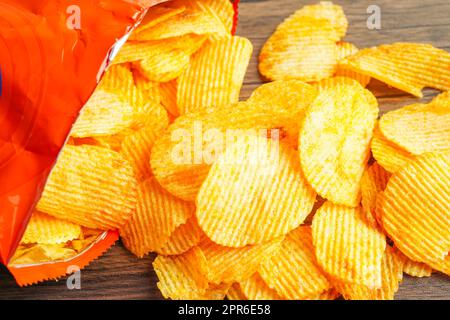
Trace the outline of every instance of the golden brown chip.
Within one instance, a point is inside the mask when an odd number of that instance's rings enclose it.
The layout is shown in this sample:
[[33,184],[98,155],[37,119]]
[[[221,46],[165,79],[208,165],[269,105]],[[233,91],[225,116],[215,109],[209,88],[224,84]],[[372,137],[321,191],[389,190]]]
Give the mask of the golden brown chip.
[[59,244],[79,238],[82,232],[81,228],[79,225],[52,217],[40,212],[34,211],[28,223],[26,230],[21,240],[21,244],[29,244],[33,243],[46,244]]
[[[394,111],[389,112],[382,116],[379,123],[380,130],[385,137],[408,152],[416,155],[420,155],[429,152],[440,152],[450,150],[450,102],[448,105],[434,102],[427,104],[418,104],[410,105]],[[436,101],[441,101],[438,97]]]
[[226,30],[221,20],[206,12],[194,10],[187,8],[187,9],[165,20],[150,28],[146,28],[138,32],[133,35],[133,40],[145,41],[152,40],[164,40],[170,38],[183,36],[187,34],[206,35],[225,36],[229,35],[229,31]]
[[131,104],[127,101],[125,97],[119,93],[112,93],[101,89],[95,91],[91,97],[85,105],[73,127],[71,132],[71,136],[79,138],[112,135],[116,134],[132,126],[134,122],[134,110]]
[[125,246],[132,252],[139,257],[143,257],[150,252],[155,251],[164,246],[178,227],[187,222],[189,218],[193,216],[195,209],[194,205],[174,197],[162,188],[154,178],[150,178],[139,185],[137,197],[137,208],[128,221],[120,230],[120,235]]
[[[288,299],[306,299],[320,295],[322,292],[332,289],[331,285],[317,263],[312,242],[311,227],[307,226],[302,226],[289,233],[286,237],[277,253],[271,257],[265,259],[258,270],[262,278],[269,288],[273,289],[282,297]],[[244,289],[241,282],[241,288]]]
[[284,81],[276,81],[264,84],[256,89],[248,100],[249,103],[260,104],[266,105],[275,109],[285,110],[291,113],[294,118],[298,119],[299,122],[302,122],[306,110],[317,97],[318,92],[310,85],[298,80],[290,80]]
[[387,171],[393,173],[398,171],[408,165],[409,162],[415,159],[415,156],[400,147],[394,143],[385,138],[381,132],[378,125],[377,125],[374,131],[373,138],[371,144],[371,148],[373,156],[382,167]]
[[411,276],[416,277],[428,277],[432,275],[433,269],[429,266],[424,263],[414,261],[410,259],[399,250],[398,249],[394,247],[394,251],[396,256],[403,262],[403,272]]
[[431,262],[430,261],[430,266],[435,270],[450,276],[450,255],[448,255],[443,259],[439,260]]
[[223,283],[219,284],[209,284],[209,286],[206,292],[198,297],[196,300],[224,300],[231,286],[231,284],[229,283]]
[[248,300],[247,298],[242,291],[239,284],[237,283],[233,283],[229,290],[228,289],[227,296],[228,300]]
[[152,127],[145,127],[125,137],[122,141],[120,150],[123,155],[130,163],[133,167],[136,175],[136,179],[140,182],[152,176],[150,164],[150,158],[151,150],[160,133],[155,131]]
[[171,81],[163,83],[160,84],[161,103],[171,115],[177,117],[179,116],[179,112],[177,102],[177,98],[178,80],[176,79]]
[[345,299],[352,300],[393,300],[396,292],[398,291],[399,285],[403,278],[403,261],[399,259],[390,247],[387,247],[381,262],[382,280],[381,288],[377,289],[371,289],[363,285],[359,285],[344,283],[336,283],[336,289],[342,294]]
[[246,70],[253,50],[252,45],[248,39],[236,37],[208,41],[192,58],[190,65],[180,77],[178,81],[177,104],[181,114],[185,114],[191,112],[209,108],[219,108],[226,107],[238,101]]
[[38,210],[58,218],[62,219],[94,229],[106,230],[120,228],[128,219],[136,206],[136,182],[132,167],[119,153],[100,147],[87,145],[79,146],[65,145],[50,175],[41,198],[37,206]]
[[239,247],[251,244],[259,244],[283,236],[300,225],[310,213],[314,205],[316,194],[307,183],[304,177],[298,161],[298,154],[295,150],[285,146],[278,141],[270,140],[263,137],[247,136],[240,139],[226,148],[225,152],[215,161],[197,196],[197,209],[196,214],[200,226],[210,239],[219,244],[227,246]]
[[208,239],[204,239],[199,245],[206,259],[208,267],[208,280],[212,283],[218,283],[227,282],[229,283],[242,281],[248,278],[257,271],[257,269],[262,260],[277,252],[280,245],[281,239],[277,239],[271,242],[258,245],[248,246],[237,248],[226,247],[218,245]]
[[296,12],[279,25],[274,33],[264,45],[259,58],[259,69],[262,75],[269,79],[274,80],[299,79],[307,82],[318,81],[332,76],[336,71],[338,59],[338,50],[336,44],[346,33],[348,23],[341,7],[328,2],[322,2],[318,5],[306,6]]
[[[228,0],[196,0],[191,2],[193,5],[208,13],[223,24],[223,26],[226,31],[229,35],[233,30],[235,11],[232,2]],[[211,36],[215,36],[214,34]]]
[[450,91],[450,54],[444,50],[438,49],[429,44],[409,43],[395,43],[361,50],[357,53],[349,57],[342,63],[345,67],[355,71],[375,78],[391,86],[409,93],[418,97],[422,97],[422,89],[425,87],[430,87],[446,91]]
[[363,285],[373,289],[381,287],[382,279],[381,261],[386,245],[385,235],[375,228],[366,220],[361,208],[352,208],[336,205],[330,202],[326,202],[317,212],[313,219],[312,230],[313,240],[318,263],[330,276],[334,281]]
[[380,207],[383,227],[399,249],[412,260],[429,264],[442,260],[447,256],[450,249],[450,228],[450,152],[438,154],[430,153],[419,157],[404,168],[393,175],[390,180],[384,193]]
[[239,287],[246,299],[251,300],[284,300],[275,290],[270,288],[261,277],[257,272],[249,278],[243,281],[239,282]]
[[241,102],[228,108],[220,109],[213,112],[198,112],[178,117],[166,132],[154,145],[151,156],[151,165],[153,173],[163,187],[176,196],[188,201],[195,201],[199,189],[208,174],[211,165],[224,149],[227,139],[234,139],[250,130],[263,133],[267,136],[272,136],[278,134],[281,139],[286,135],[285,140],[292,141],[298,137],[299,125],[298,121],[289,110],[282,109],[277,106]]
[[384,191],[386,187],[391,174],[389,173],[382,167],[376,162],[365,171],[361,180],[361,202],[363,211],[367,218],[374,226],[378,225],[377,215],[376,213],[377,197],[380,192]]
[[171,3],[165,4],[167,3],[163,3],[158,5],[151,8],[146,15],[140,25],[130,36],[129,40],[139,40],[144,32],[165,21],[186,11],[186,6],[181,5],[179,6],[172,6]]
[[378,105],[375,97],[354,80],[349,83],[339,83],[320,92],[318,96],[306,113],[299,139],[299,150],[302,169],[308,181],[319,195],[335,203],[350,206],[358,206],[360,194],[360,183],[370,152],[369,145],[378,114]]
[[160,248],[156,250],[158,254],[167,255],[176,255],[181,254],[187,251],[193,247],[199,244],[202,238],[203,233],[199,226],[194,214],[186,223],[179,226],[171,235],[168,241]]
[[206,277],[208,270],[206,260],[202,252],[197,246],[183,254],[175,256],[158,256],[152,264],[159,280],[160,281],[156,284],[165,298],[185,300],[195,300],[206,294],[209,287],[208,281]]
[[371,79],[369,76],[356,72],[345,67],[345,65],[341,65],[339,62],[352,55],[356,54],[359,50],[354,44],[347,42],[342,41],[337,43],[338,66],[336,71],[335,76],[340,77],[346,77],[354,79],[358,81],[364,88],[368,85]]

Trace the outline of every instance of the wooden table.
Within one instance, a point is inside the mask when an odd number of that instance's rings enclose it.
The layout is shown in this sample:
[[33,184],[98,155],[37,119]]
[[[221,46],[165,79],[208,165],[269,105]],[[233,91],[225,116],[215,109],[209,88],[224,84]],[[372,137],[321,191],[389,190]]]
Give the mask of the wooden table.
[[[400,41],[427,42],[450,51],[450,2],[446,0],[335,0],[344,7],[351,25],[346,40],[353,42],[360,47],[364,47]],[[154,256],[139,260],[126,251],[120,243],[107,253],[82,271],[82,290],[67,290],[65,279],[50,282],[25,288],[18,288],[12,278],[4,268],[0,266],[0,299],[162,299],[156,285],[156,278],[151,265]],[[312,1],[289,0],[243,0],[240,9],[240,22],[238,34],[250,38],[255,47],[253,59],[249,67],[241,98],[247,98],[254,88],[260,85],[261,81],[257,71],[257,55],[263,43],[281,21],[301,6]],[[397,295],[397,299],[450,299],[450,278],[438,273],[429,278],[419,279],[406,276]],[[370,86],[379,98],[383,112],[417,101],[416,99],[396,90],[388,89],[376,82]],[[368,30],[366,23],[368,6],[373,4],[378,5],[382,13],[382,30]],[[431,90],[426,90],[424,101],[428,101],[436,93]]]

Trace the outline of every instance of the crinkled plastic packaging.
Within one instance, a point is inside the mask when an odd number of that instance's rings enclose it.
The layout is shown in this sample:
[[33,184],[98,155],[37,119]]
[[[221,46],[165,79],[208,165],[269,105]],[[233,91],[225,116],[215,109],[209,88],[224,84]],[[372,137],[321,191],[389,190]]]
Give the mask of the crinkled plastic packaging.
[[49,279],[54,279],[71,272],[71,266],[82,268],[109,248],[119,238],[116,231],[100,232],[88,237],[96,237],[76,255],[66,259],[62,250],[59,261],[43,262],[39,261],[12,263],[11,259],[21,240],[32,213],[40,197],[48,177],[80,111],[98,84],[114,50],[139,22],[150,7],[165,0],[107,0],[97,1],[89,0],[57,1],[29,0],[0,0],[0,262],[8,267],[20,285],[26,285]]

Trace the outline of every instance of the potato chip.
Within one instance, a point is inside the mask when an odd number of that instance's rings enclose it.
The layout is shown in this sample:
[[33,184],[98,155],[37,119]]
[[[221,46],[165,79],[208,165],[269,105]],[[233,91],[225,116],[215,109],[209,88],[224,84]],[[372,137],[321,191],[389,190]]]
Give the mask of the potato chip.
[[298,162],[298,154],[295,150],[285,146],[277,141],[269,140],[263,137],[249,136],[241,139],[227,147],[226,151],[215,161],[197,196],[197,208],[196,215],[202,229],[210,239],[219,244],[227,246],[237,247],[269,241],[286,234],[300,225],[310,213],[314,205],[316,194],[307,183]]
[[361,180],[361,202],[363,211],[366,216],[367,220],[372,223],[373,227],[378,225],[377,215],[376,213],[377,197],[380,192],[384,191],[386,187],[391,174],[389,173],[382,167],[376,162],[375,162],[365,171]]
[[230,107],[217,110],[213,112],[204,111],[188,114],[177,118],[162,137],[154,145],[151,156],[151,165],[153,173],[163,187],[176,196],[187,201],[195,201],[199,189],[208,174],[211,165],[224,149],[227,139],[231,140],[250,130],[258,133],[264,131],[265,136],[278,134],[282,138],[286,135],[285,140],[292,141],[298,137],[299,121],[293,116],[291,111],[277,108],[277,106],[241,102]]
[[262,75],[271,80],[299,79],[309,83],[333,76],[336,71],[338,59],[338,49],[335,43],[345,35],[348,23],[341,7],[328,2],[322,2],[317,5],[306,6],[296,12],[279,25],[275,32],[263,46],[259,59],[259,69]]
[[424,263],[414,261],[410,259],[399,250],[398,249],[394,247],[394,251],[396,256],[403,262],[403,272],[411,276],[420,278],[423,277],[430,277],[433,271],[433,269],[429,266]]
[[369,145],[378,114],[378,105],[374,96],[366,90],[355,80],[351,80],[352,84],[342,83],[321,92],[306,113],[302,131],[299,138],[299,149],[301,165],[306,178],[318,194],[335,203],[354,207],[358,205],[360,193],[360,182],[368,159],[370,155]]
[[136,182],[132,167],[119,153],[101,147],[85,145],[81,146],[66,145],[59,156],[58,160],[50,175],[41,198],[37,206],[38,210],[58,218],[62,219],[94,229],[107,230],[119,228],[128,220],[136,205]]
[[170,38],[183,36],[187,34],[204,35],[226,36],[230,32],[226,30],[221,20],[203,11],[198,11],[187,8],[187,9],[163,21],[152,27],[141,30],[133,35],[133,40],[143,41],[156,40],[162,40]]
[[286,81],[276,81],[264,84],[254,91],[248,100],[249,103],[264,104],[275,109],[285,110],[292,113],[292,117],[297,118],[299,122],[302,122],[306,110],[317,97],[318,92],[310,85],[298,80],[288,80]]
[[333,77],[320,80],[321,81],[311,83],[312,86],[315,87],[318,92],[322,92],[328,90],[336,90],[336,88],[340,86],[347,85],[351,86],[355,84],[355,79],[343,76],[335,76],[337,77]]
[[104,136],[98,136],[93,138],[93,141],[89,142],[88,140],[81,141],[83,140],[78,140],[78,141],[81,145],[84,144],[88,144],[108,148],[112,150],[117,152],[121,152],[123,140],[127,137],[136,133],[137,132],[131,129],[126,129],[114,135]]
[[430,266],[435,270],[450,276],[450,255],[448,255],[443,259],[439,260],[430,262]]
[[247,298],[242,291],[240,287],[239,283],[233,283],[229,289],[226,296],[228,300],[248,300]]
[[178,81],[179,80],[175,79],[174,80],[160,84],[161,103],[172,116],[178,117],[180,113],[179,112],[177,102],[177,97]]
[[[274,289],[281,297],[289,299],[306,299],[320,295],[323,292],[332,288],[324,273],[322,272],[317,263],[312,242],[311,227],[307,226],[302,226],[289,233],[286,237],[277,253],[271,257],[265,259],[258,270],[262,278],[269,288]],[[245,292],[242,283],[241,286]]]
[[28,223],[26,230],[21,240],[22,244],[38,243],[41,244],[60,244],[80,237],[82,231],[80,226],[64,220],[57,219],[40,212],[34,211]]
[[141,23],[141,25],[130,35],[129,40],[139,40],[146,31],[161,23],[166,21],[186,11],[186,6],[179,6],[175,7],[170,4],[163,3],[152,7],[148,12]]
[[277,292],[269,287],[257,272],[249,278],[239,283],[239,287],[246,299],[253,300],[284,300],[281,296],[277,294]]
[[371,79],[369,76],[356,72],[345,67],[346,66],[339,63],[342,59],[343,60],[349,56],[356,54],[359,50],[354,44],[347,42],[342,41],[337,43],[337,49],[338,63],[336,72],[334,76],[341,77],[346,77],[351,78],[357,80],[364,88],[368,85]]
[[196,300],[224,300],[225,297],[231,286],[231,284],[229,283],[223,283],[219,284],[210,284],[206,292],[198,297]]
[[419,157],[404,168],[393,175],[389,182],[382,198],[381,209],[382,224],[387,233],[401,251],[412,260],[429,264],[442,260],[447,256],[450,249],[450,184],[450,153],[437,154],[430,153]]
[[398,171],[408,165],[409,162],[415,159],[415,156],[400,147],[394,143],[385,138],[381,132],[378,125],[377,125],[374,131],[373,138],[371,144],[371,148],[373,156],[382,167],[387,171],[393,173]]
[[125,246],[138,257],[142,257],[150,252],[155,251],[164,246],[178,227],[187,222],[189,218],[193,216],[196,207],[192,204],[176,198],[163,189],[154,178],[150,178],[139,185],[137,197],[137,208],[128,221],[120,230],[120,235]]
[[393,300],[395,294],[399,288],[399,284],[403,278],[403,261],[397,257],[391,248],[387,247],[382,259],[381,265],[382,277],[382,284],[380,289],[371,289],[363,285],[359,285],[344,283],[337,283],[336,286],[337,290],[342,294],[345,299],[352,300]]
[[199,244],[204,234],[198,225],[195,215],[193,215],[186,223],[179,226],[171,235],[167,242],[160,248],[156,250],[157,253],[163,255],[176,255],[181,254],[187,251],[193,247]]
[[85,105],[73,127],[71,132],[71,136],[80,138],[81,137],[90,137],[110,135],[116,134],[123,130],[132,126],[134,119],[134,110],[130,103],[121,95],[112,93],[102,90],[96,90]]
[[[205,12],[209,13],[212,16],[217,20],[221,22],[227,34],[231,34],[233,30],[234,22],[235,10],[234,10],[232,2],[228,0],[198,0],[190,2]],[[214,33],[212,36],[216,36]]]
[[153,267],[160,282],[156,284],[165,298],[185,300],[195,300],[206,294],[209,287],[208,281],[206,277],[208,268],[205,257],[202,252],[198,247],[194,247],[184,254],[175,256],[158,256],[153,263]]
[[145,127],[125,137],[124,138],[121,143],[120,151],[133,167],[136,175],[136,179],[140,182],[152,176],[150,164],[150,158],[151,150],[160,133],[155,131],[152,127]]
[[400,109],[386,113],[380,120],[379,124],[381,132],[386,138],[414,155],[420,155],[429,152],[437,152],[450,150],[450,102],[448,105],[432,102],[429,104],[416,104],[404,107]]
[[445,91],[450,91],[450,53],[427,44],[411,43],[395,43],[361,50],[359,52],[345,59],[342,63],[345,67],[355,71],[375,78],[391,86],[409,93],[418,97],[422,97],[422,91],[426,86]]
[[348,21],[345,15],[342,7],[338,5],[334,5],[331,1],[322,1],[317,4],[313,5],[307,5],[297,11],[294,15],[296,17],[312,17],[318,19],[325,19],[329,20],[331,24],[336,31],[337,35],[342,39],[346,34],[348,26]]
[[251,43],[248,39],[239,37],[234,37],[208,41],[192,58],[190,65],[180,77],[178,81],[177,104],[181,114],[209,108],[219,108],[226,107],[234,103],[238,102],[240,92],[252,52],[253,48]]
[[381,262],[386,245],[386,240],[384,235],[367,221],[361,208],[352,208],[336,205],[330,202],[326,202],[317,212],[313,219],[312,228],[312,233],[315,250],[318,262],[325,272],[331,276],[333,280],[347,283],[363,285],[371,289],[380,288],[382,284],[382,277]]
[[262,260],[277,252],[280,245],[281,239],[277,239],[271,242],[257,245],[251,245],[239,248],[234,248],[221,246],[205,238],[199,245],[206,259],[208,267],[208,280],[212,283],[217,283],[227,282],[229,283],[242,281],[248,278],[257,271],[257,269]]

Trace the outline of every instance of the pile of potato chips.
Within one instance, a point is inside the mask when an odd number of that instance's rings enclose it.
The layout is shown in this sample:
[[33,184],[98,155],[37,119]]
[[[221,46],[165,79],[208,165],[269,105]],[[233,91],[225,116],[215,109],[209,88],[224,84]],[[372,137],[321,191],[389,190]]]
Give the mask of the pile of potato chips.
[[259,68],[263,76],[273,81],[258,88],[247,101],[237,101],[252,51],[252,44],[246,39],[231,35],[234,14],[232,4],[226,0],[176,0],[155,7],[121,50],[79,118],[51,176],[14,259],[15,264],[64,259],[81,251],[104,230],[118,229],[125,246],[140,258],[154,251],[158,254],[153,264],[162,296],[173,299],[261,299],[332,300],[341,296],[346,299],[393,299],[405,273],[417,277],[430,276],[434,270],[450,275],[450,94],[446,91],[427,104],[414,104],[386,114],[379,119],[378,99],[366,88],[372,77],[419,97],[424,86],[450,91],[450,54],[426,44],[398,43],[359,51],[354,45],[343,41],[348,23],[342,8],[327,2],[303,7],[280,25],[262,49]]

